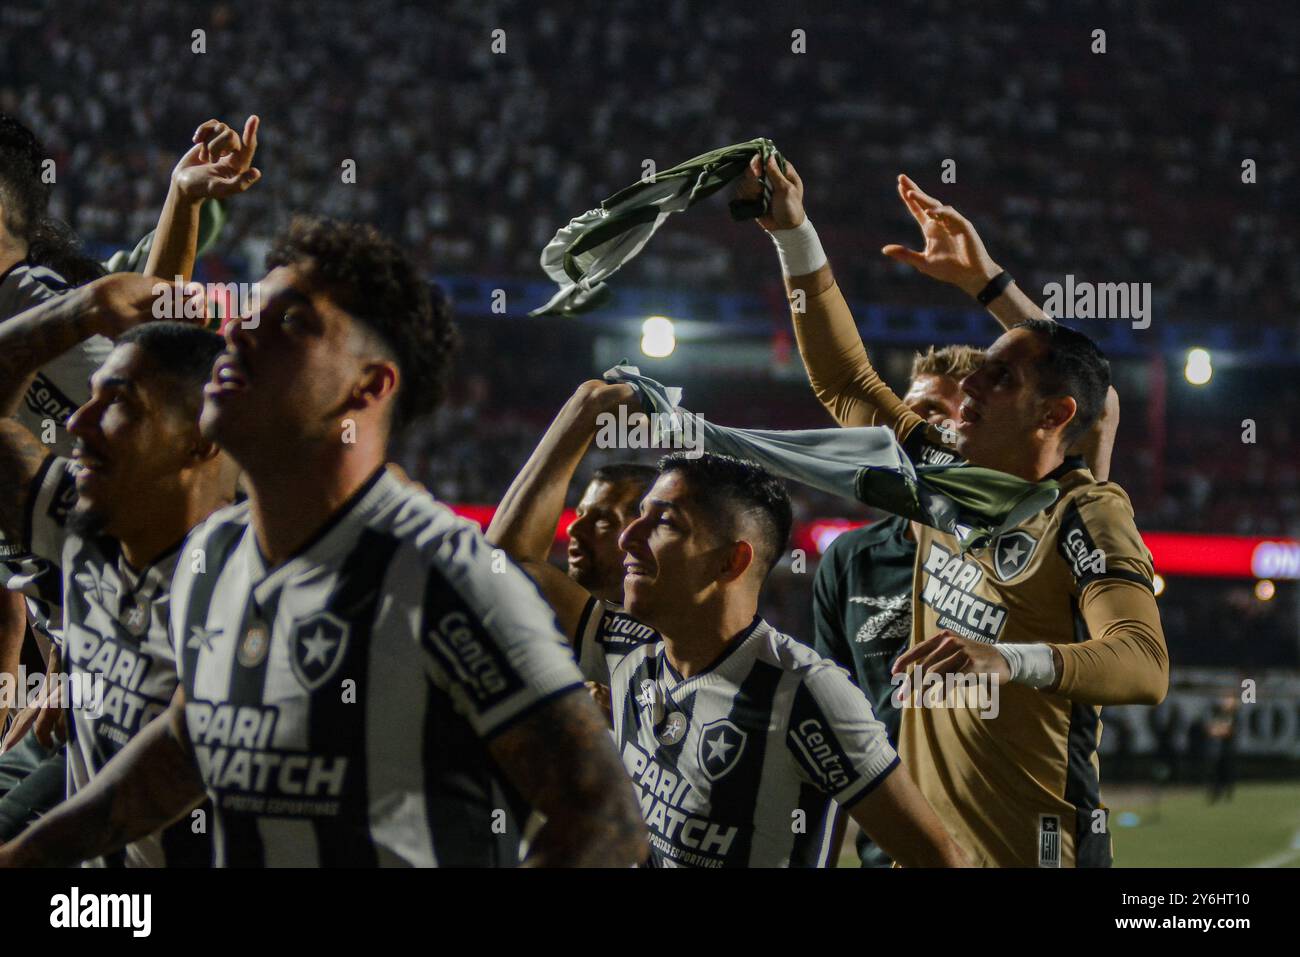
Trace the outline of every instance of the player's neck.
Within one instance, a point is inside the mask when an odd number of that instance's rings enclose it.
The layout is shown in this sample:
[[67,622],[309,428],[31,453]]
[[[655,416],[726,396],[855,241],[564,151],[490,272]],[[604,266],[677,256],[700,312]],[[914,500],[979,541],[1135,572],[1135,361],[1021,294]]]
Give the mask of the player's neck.
[[383,465],[383,455],[354,448],[325,463],[313,462],[308,455],[301,464],[286,470],[248,472],[247,477],[251,523],[264,559],[273,567],[291,556],[317,532]]
[[666,629],[659,629],[663,637],[667,659],[683,678],[688,678],[709,668],[737,640],[745,633],[753,621],[756,611],[754,604],[732,603],[728,606],[699,608],[687,619]]
[[190,530],[216,510],[215,506],[205,512],[194,507],[195,503],[182,496],[142,496],[141,502],[149,502],[148,513],[136,527],[125,529],[118,537],[123,556],[129,565],[138,571],[148,567],[183,540]]
[[1064,454],[1058,444],[1026,447],[1023,454],[989,466],[1029,482],[1039,482],[1058,468],[1064,462]]
[[9,236],[0,233],[0,275],[8,272],[12,267],[24,261],[27,256],[27,249],[25,245],[15,243]]

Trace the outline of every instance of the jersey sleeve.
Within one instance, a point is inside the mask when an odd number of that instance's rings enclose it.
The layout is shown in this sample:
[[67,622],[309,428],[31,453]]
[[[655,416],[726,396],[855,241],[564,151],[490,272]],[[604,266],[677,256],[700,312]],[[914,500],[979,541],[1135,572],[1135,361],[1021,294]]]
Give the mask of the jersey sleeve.
[[900,763],[884,726],[875,716],[869,701],[843,670],[824,660],[810,669],[794,694],[787,736],[787,744],[803,779],[821,790],[843,807],[850,807],[865,796]]
[[1073,594],[1085,631],[1074,644],[1055,645],[1063,662],[1057,692],[1077,702],[1094,704],[1157,703],[1168,692],[1168,654],[1154,593],[1152,561],[1136,527],[1131,506],[1119,486],[1104,483],[1066,503],[1056,547],[1070,570]]
[[908,408],[880,377],[870,363],[851,311],[837,283],[827,289],[806,297],[803,309],[792,310],[797,344],[815,395],[841,426],[889,426],[903,444],[913,432],[924,432],[924,420]]
[[612,672],[622,658],[640,646],[658,640],[658,633],[612,603],[592,598],[585,608],[578,627],[574,650],[581,672],[586,680],[609,685]]
[[553,612],[530,579],[513,563],[493,569],[492,550],[476,528],[460,528],[441,554],[429,563],[420,617],[421,643],[431,662],[434,683],[445,690],[479,736],[488,739],[555,698],[583,685],[568,642],[561,636]]
[[68,515],[76,501],[75,475],[72,464],[68,459],[51,455],[45,459],[31,484],[22,540],[13,542],[0,534],[0,561],[21,561],[33,558],[44,559],[56,565],[60,564],[64,543],[68,535],[67,524]]

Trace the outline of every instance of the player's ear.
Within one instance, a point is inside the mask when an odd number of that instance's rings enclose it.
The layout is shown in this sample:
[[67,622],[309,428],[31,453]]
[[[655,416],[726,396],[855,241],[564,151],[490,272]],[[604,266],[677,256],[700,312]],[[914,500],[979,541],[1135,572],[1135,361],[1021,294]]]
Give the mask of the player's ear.
[[1061,396],[1048,400],[1040,421],[1040,427],[1046,430],[1051,431],[1061,428],[1070,422],[1077,415],[1078,408],[1076,400],[1070,396]]
[[352,396],[356,407],[364,407],[390,398],[397,390],[400,380],[400,375],[395,363],[385,360],[376,360],[365,364],[353,389]]
[[755,558],[754,547],[747,541],[742,540],[733,543],[728,547],[724,555],[724,565],[719,577],[720,581],[729,582],[740,578],[753,563]]

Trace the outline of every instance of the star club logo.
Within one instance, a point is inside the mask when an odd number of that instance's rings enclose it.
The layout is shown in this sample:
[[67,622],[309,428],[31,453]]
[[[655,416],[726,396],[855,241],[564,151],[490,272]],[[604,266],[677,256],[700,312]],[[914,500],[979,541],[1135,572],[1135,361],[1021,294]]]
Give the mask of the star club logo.
[[1017,530],[1000,535],[994,544],[994,567],[999,580],[1006,582],[1020,574],[1027,566],[1037,546],[1037,541],[1026,532]]
[[748,734],[728,719],[720,719],[709,724],[704,727],[699,738],[698,751],[698,763],[710,781],[716,781],[728,773],[735,767],[743,753]]
[[342,662],[345,655],[350,629],[348,624],[328,612],[320,612],[295,623],[291,642],[290,659],[293,672],[303,686],[310,691],[318,689],[332,676]]

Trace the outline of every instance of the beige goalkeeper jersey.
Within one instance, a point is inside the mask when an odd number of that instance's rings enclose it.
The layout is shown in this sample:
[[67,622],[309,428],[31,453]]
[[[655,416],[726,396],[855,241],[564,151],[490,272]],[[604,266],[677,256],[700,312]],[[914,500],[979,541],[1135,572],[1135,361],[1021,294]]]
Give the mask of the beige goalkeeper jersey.
[[[1097,481],[1078,457],[1070,457],[1050,477],[1061,483],[1062,495],[1054,505],[994,540],[990,547],[961,556],[953,536],[913,523],[919,549],[913,584],[912,645],[946,630],[980,642],[1046,642],[1055,646],[1063,663],[1058,688],[1050,694],[1017,684],[1000,686],[995,708],[961,695],[949,699],[966,707],[905,707],[902,715],[899,751],[906,767],[951,834],[976,863],[987,866],[1107,866],[1111,859],[1109,820],[1099,794],[1098,748],[1102,704],[1158,703],[1168,687],[1168,657],[1153,591],[1151,558],[1137,530],[1128,497],[1116,484]],[[917,463],[951,461],[956,454],[931,427],[904,406],[872,369],[848,308],[837,286],[806,298],[806,310],[794,314],[799,347],[818,397],[842,425],[891,425]],[[926,678],[913,674],[912,695],[896,694],[896,701],[922,705],[938,696],[925,694]]]

